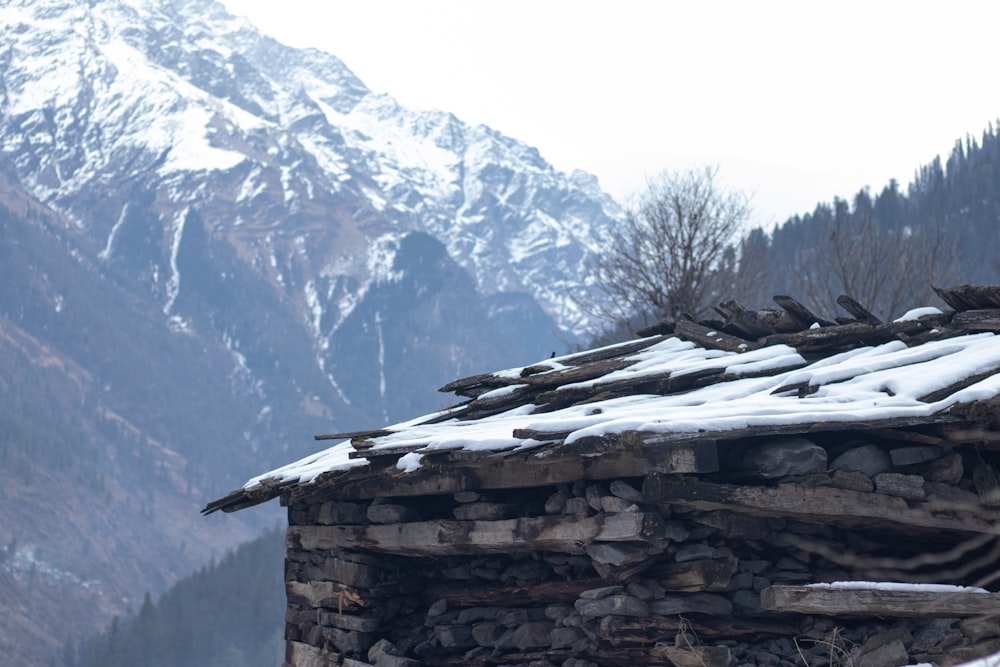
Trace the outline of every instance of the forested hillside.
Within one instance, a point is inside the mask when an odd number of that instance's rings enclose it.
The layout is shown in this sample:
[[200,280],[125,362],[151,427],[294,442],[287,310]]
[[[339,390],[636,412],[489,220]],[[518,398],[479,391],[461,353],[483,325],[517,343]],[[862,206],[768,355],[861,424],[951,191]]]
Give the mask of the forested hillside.
[[174,586],[154,603],[148,593],[138,612],[126,618],[115,618],[108,630],[78,646],[68,645],[64,653],[67,666],[74,667],[245,667],[274,667],[280,663],[284,654],[283,630],[284,594],[283,572],[284,542],[282,529],[272,529]]
[[899,309],[917,302],[929,302],[934,297],[929,286],[958,282],[989,284],[1000,280],[1000,136],[992,123],[978,140],[971,136],[957,142],[945,163],[939,157],[918,169],[905,194],[894,179],[874,195],[867,186],[848,200],[837,197],[830,203],[820,203],[812,213],[794,217],[772,231],[768,238],[759,230],[751,237],[751,245],[765,254],[770,271],[761,297],[790,292],[808,300],[823,312],[835,312],[835,297],[848,292],[883,318],[900,315]]

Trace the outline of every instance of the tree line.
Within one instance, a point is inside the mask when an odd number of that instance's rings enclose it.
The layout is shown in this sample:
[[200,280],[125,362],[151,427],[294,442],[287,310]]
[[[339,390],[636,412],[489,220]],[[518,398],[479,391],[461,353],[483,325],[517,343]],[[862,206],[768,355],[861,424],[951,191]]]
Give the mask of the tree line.
[[996,233],[1000,212],[1000,138],[991,123],[979,141],[970,136],[958,141],[944,165],[939,157],[919,169],[905,195],[894,179],[874,196],[866,186],[849,201],[838,197],[804,215],[796,215],[768,233],[760,227],[748,230],[752,212],[748,195],[719,186],[716,168],[663,173],[649,182],[621,227],[611,232],[606,252],[594,263],[592,278],[598,297],[584,296],[580,303],[608,325],[604,338],[620,338],[652,323],[710,315],[711,305],[732,297],[754,308],[766,306],[773,294],[790,294],[820,313],[837,313],[836,297],[848,293],[883,320],[899,316],[904,308],[933,302],[932,287],[961,282],[995,283],[1000,272],[1000,236]]

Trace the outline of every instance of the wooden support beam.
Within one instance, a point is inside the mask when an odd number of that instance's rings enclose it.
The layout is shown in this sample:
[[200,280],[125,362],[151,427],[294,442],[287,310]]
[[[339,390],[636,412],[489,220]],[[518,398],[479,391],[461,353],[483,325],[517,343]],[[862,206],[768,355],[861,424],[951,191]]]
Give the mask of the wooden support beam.
[[775,611],[825,615],[866,615],[882,617],[944,617],[994,616],[1000,613],[1000,593],[973,592],[960,590],[938,592],[928,591],[883,590],[859,588],[854,589],[775,585],[761,590],[761,606],[765,609]]
[[855,525],[859,523],[904,526],[910,529],[917,527],[972,533],[995,533],[1000,525],[1000,513],[988,507],[957,507],[951,503],[922,502],[894,496],[828,487],[812,487],[785,483],[774,487],[715,484],[688,478],[675,478],[651,474],[644,482],[643,493],[648,502],[673,504],[704,510],[728,510],[762,516],[789,517],[807,522]]
[[652,472],[668,474],[714,472],[720,469],[715,441],[665,443],[648,446],[641,443],[620,442],[613,439],[602,443],[593,440],[539,452],[534,451],[503,456],[491,456],[475,462],[455,462],[447,453],[441,454],[442,460],[437,460],[433,452],[428,452],[421,468],[411,473],[401,474],[393,468],[382,470],[357,469],[321,475],[314,484],[293,491],[293,502],[314,502],[321,498],[348,498],[355,499],[446,494],[470,490],[523,488],[571,483],[580,480],[601,480],[644,476]]
[[[842,431],[859,435],[870,430],[916,427],[924,427],[935,424],[957,423],[964,420],[950,414],[939,414],[922,417],[899,417],[859,421],[822,421],[805,424],[796,423],[757,425],[740,430],[692,432],[683,431],[671,432],[625,431],[619,436],[625,444],[640,447],[653,447],[668,444],[690,443],[720,440],[735,440],[740,438],[785,435],[800,435],[808,437],[811,433]],[[802,390],[810,394],[808,387],[803,388],[799,383],[778,388],[774,391]]]
[[584,554],[590,542],[630,542],[655,540],[663,535],[663,524],[657,513],[622,512],[602,514],[589,517],[577,515],[560,515],[492,521],[451,521],[445,520],[366,526],[293,526],[288,529],[288,542],[298,548],[308,550],[353,549],[407,556],[436,556],[457,554],[506,553],[526,551],[549,551],[578,554]]

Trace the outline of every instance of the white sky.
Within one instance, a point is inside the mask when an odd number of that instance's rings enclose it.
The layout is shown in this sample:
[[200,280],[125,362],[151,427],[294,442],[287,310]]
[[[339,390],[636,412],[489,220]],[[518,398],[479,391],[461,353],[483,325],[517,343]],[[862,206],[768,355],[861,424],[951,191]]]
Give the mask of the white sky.
[[849,198],[866,184],[876,193],[893,177],[906,187],[918,166],[950,151],[955,140],[970,133],[977,138],[1000,116],[997,27],[1000,23],[1000,1],[862,2],[704,2],[556,0],[222,0],[231,13],[244,16],[285,44],[318,47],[341,58],[373,91],[389,93],[407,107],[446,109],[468,123],[483,123],[538,148],[543,157],[562,170],[583,169],[597,175],[604,189],[623,201],[643,187],[646,178],[662,170],[717,165],[724,184],[752,193],[757,223],[769,226],[838,196]]

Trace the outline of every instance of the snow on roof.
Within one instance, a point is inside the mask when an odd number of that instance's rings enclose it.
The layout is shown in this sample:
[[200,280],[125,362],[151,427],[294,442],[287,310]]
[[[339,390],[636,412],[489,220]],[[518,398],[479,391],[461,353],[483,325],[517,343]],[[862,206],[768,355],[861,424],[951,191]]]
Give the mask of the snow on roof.
[[321,475],[359,468],[375,457],[401,457],[393,474],[406,474],[419,469],[424,455],[463,451],[484,454],[537,449],[546,457],[567,449],[579,454],[601,443],[591,454],[613,455],[614,445],[638,434],[642,440],[700,440],[734,438],[757,434],[910,425],[945,417],[953,406],[1000,396],[1000,337],[980,323],[970,327],[955,326],[956,313],[934,309],[915,310],[891,324],[848,323],[811,329],[814,318],[801,322],[801,330],[732,344],[739,327],[716,330],[691,323],[677,329],[680,335],[660,335],[457,381],[444,388],[473,399],[454,408],[366,434],[355,434],[323,451],[250,479],[243,487],[205,509],[238,509],[275,496],[284,488],[314,484]]

